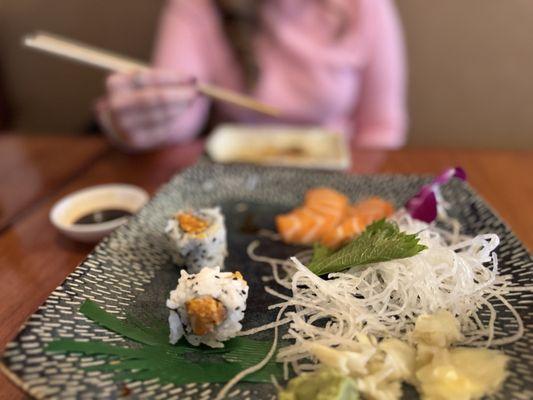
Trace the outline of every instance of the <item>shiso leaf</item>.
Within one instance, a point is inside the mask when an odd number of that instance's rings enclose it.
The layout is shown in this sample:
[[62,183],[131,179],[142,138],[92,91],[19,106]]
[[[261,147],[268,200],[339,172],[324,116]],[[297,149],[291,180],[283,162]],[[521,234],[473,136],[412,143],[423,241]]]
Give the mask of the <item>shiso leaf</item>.
[[312,260],[308,268],[317,275],[324,275],[330,273],[340,272],[349,268],[373,263],[405,258],[413,256],[426,249],[426,246],[419,244],[419,239],[416,234],[408,234],[399,230],[397,224],[382,219],[369,225],[363,233],[336,251],[329,254],[321,247],[315,247],[315,252]]
[[[140,320],[130,316],[127,320],[120,320],[91,301],[87,299],[80,308],[81,313],[99,325],[137,343],[129,347],[113,345],[99,341],[78,341],[63,339],[54,341],[48,344],[45,351],[76,353],[93,356],[102,361],[102,365],[92,365],[85,370],[112,372],[114,381],[126,381],[156,379],[163,383],[172,383],[178,385],[190,383],[225,383],[242,370],[261,361],[270,349],[271,342],[255,340],[239,337],[226,342],[225,347],[220,349],[190,346],[184,339],[175,345],[169,345],[166,324],[159,322],[152,322],[150,327],[143,326]],[[246,377],[243,381],[252,382],[270,382],[272,375],[281,377],[283,373],[281,365],[272,360],[263,369]]]
[[325,246],[320,243],[315,243],[313,249],[313,254],[311,262],[311,264],[316,263],[325,258],[331,255],[335,251]]

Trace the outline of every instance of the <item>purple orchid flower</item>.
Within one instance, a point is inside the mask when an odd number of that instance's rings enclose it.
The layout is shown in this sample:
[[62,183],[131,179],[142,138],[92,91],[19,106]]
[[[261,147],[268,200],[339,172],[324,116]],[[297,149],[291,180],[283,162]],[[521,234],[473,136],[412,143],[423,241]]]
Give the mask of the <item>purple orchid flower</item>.
[[455,177],[465,181],[466,179],[466,172],[460,167],[453,168],[450,168],[445,171],[429,184],[423,186],[419,192],[406,203],[405,207],[408,212],[413,218],[429,223],[433,221],[437,218],[437,198],[435,192],[439,186],[445,184]]

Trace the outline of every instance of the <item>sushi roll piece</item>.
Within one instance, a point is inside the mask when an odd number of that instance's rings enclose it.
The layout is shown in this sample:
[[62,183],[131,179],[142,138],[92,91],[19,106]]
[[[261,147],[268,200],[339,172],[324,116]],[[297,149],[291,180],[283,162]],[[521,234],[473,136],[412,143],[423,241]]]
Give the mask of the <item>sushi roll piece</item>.
[[224,260],[227,255],[227,249],[226,230],[224,222],[224,217],[219,207],[214,208],[209,208],[192,211],[181,211],[168,221],[165,231],[170,241],[171,252],[175,263],[182,266],[186,266],[189,273],[198,273],[203,267],[212,268],[217,267],[224,268]]
[[222,272],[217,268],[203,268],[198,274],[190,274],[183,269],[176,289],[170,292],[170,296],[166,304],[170,310],[169,321],[170,332],[169,339],[171,344],[176,344],[183,335],[190,344],[196,346],[203,344],[212,347],[223,347],[223,342],[236,336],[243,327],[240,322],[243,318],[248,294],[248,284],[239,272]]

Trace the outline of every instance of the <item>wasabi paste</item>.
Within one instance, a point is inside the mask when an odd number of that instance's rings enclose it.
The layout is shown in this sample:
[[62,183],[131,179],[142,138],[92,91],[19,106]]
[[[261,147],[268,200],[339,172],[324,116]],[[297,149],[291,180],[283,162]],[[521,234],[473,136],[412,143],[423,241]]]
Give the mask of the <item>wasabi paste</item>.
[[279,396],[279,400],[356,400],[359,398],[356,384],[352,378],[343,375],[335,369],[327,367],[323,367],[312,373],[303,374],[289,381],[286,389],[280,392]]

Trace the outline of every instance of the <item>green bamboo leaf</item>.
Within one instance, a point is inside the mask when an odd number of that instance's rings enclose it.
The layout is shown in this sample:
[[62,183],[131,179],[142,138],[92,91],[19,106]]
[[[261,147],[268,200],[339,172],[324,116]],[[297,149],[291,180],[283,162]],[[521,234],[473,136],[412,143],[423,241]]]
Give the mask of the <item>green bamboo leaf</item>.
[[133,324],[117,318],[113,315],[100,308],[97,304],[90,300],[85,300],[85,301],[80,308],[80,312],[88,318],[100,325],[113,331],[127,338],[140,343],[152,345],[162,344],[168,342],[168,337],[163,339],[158,335],[154,335],[147,332]]
[[385,220],[380,220],[373,223],[359,236],[338,250],[329,254],[321,247],[315,247],[315,253],[308,268],[318,276],[342,271],[352,267],[410,257],[415,255],[427,248],[426,246],[419,244],[419,239],[416,234],[408,234],[399,231],[397,224],[389,222]]
[[116,372],[117,371],[145,370],[146,366],[145,360],[141,359],[122,359],[118,360],[111,360],[102,365],[98,365],[86,368],[87,371]]
[[[244,369],[261,361],[270,349],[271,343],[243,338],[235,338],[226,354],[202,352],[200,361],[187,359],[187,346],[182,346],[182,351],[175,351],[171,345],[153,346],[148,345],[137,348],[129,348],[107,344],[99,341],[83,342],[68,340],[59,340],[51,343],[47,346],[46,351],[80,353],[93,356],[100,355],[108,356],[104,364],[85,368],[91,371],[114,372],[114,379],[118,381],[129,380],[144,380],[158,378],[163,382],[176,384],[213,382],[218,383],[225,382]],[[271,376],[281,377],[283,373],[281,365],[272,360],[263,369],[247,377],[244,381],[251,382],[270,382]],[[220,357],[218,359],[203,361],[207,355]]]
[[[259,362],[266,356],[271,346],[270,342],[252,340],[248,338],[238,337],[226,342],[224,348],[211,349],[204,346],[196,347],[188,344],[184,339],[175,345],[168,344],[168,328],[165,323],[153,320],[149,326],[144,326],[139,318],[129,316],[124,322],[99,307],[92,301],[86,300],[80,308],[80,312],[96,323],[109,329],[124,337],[140,343],[131,347],[113,345],[99,341],[91,341],[85,342],[63,339],[49,343],[44,350],[54,352],[69,352],[101,357],[105,362],[100,365],[94,365],[85,369],[95,371],[113,372],[113,380],[118,381],[145,380],[157,378],[161,382],[179,385],[190,383],[225,383],[242,370]],[[272,374],[280,378],[283,374],[281,365],[271,360],[265,367],[243,379],[249,382],[270,382]]]
[[269,351],[272,343],[265,341],[259,341],[250,339],[243,337],[239,337],[231,340],[225,347],[230,347],[230,351],[222,357],[229,362],[242,362],[247,360],[251,360],[251,365],[252,365],[261,360]]
[[54,352],[63,352],[82,353],[86,355],[108,355],[133,358],[138,354],[138,349],[135,349],[110,345],[100,341],[93,341],[85,342],[63,339],[57,340],[50,343],[45,347],[45,351]]

